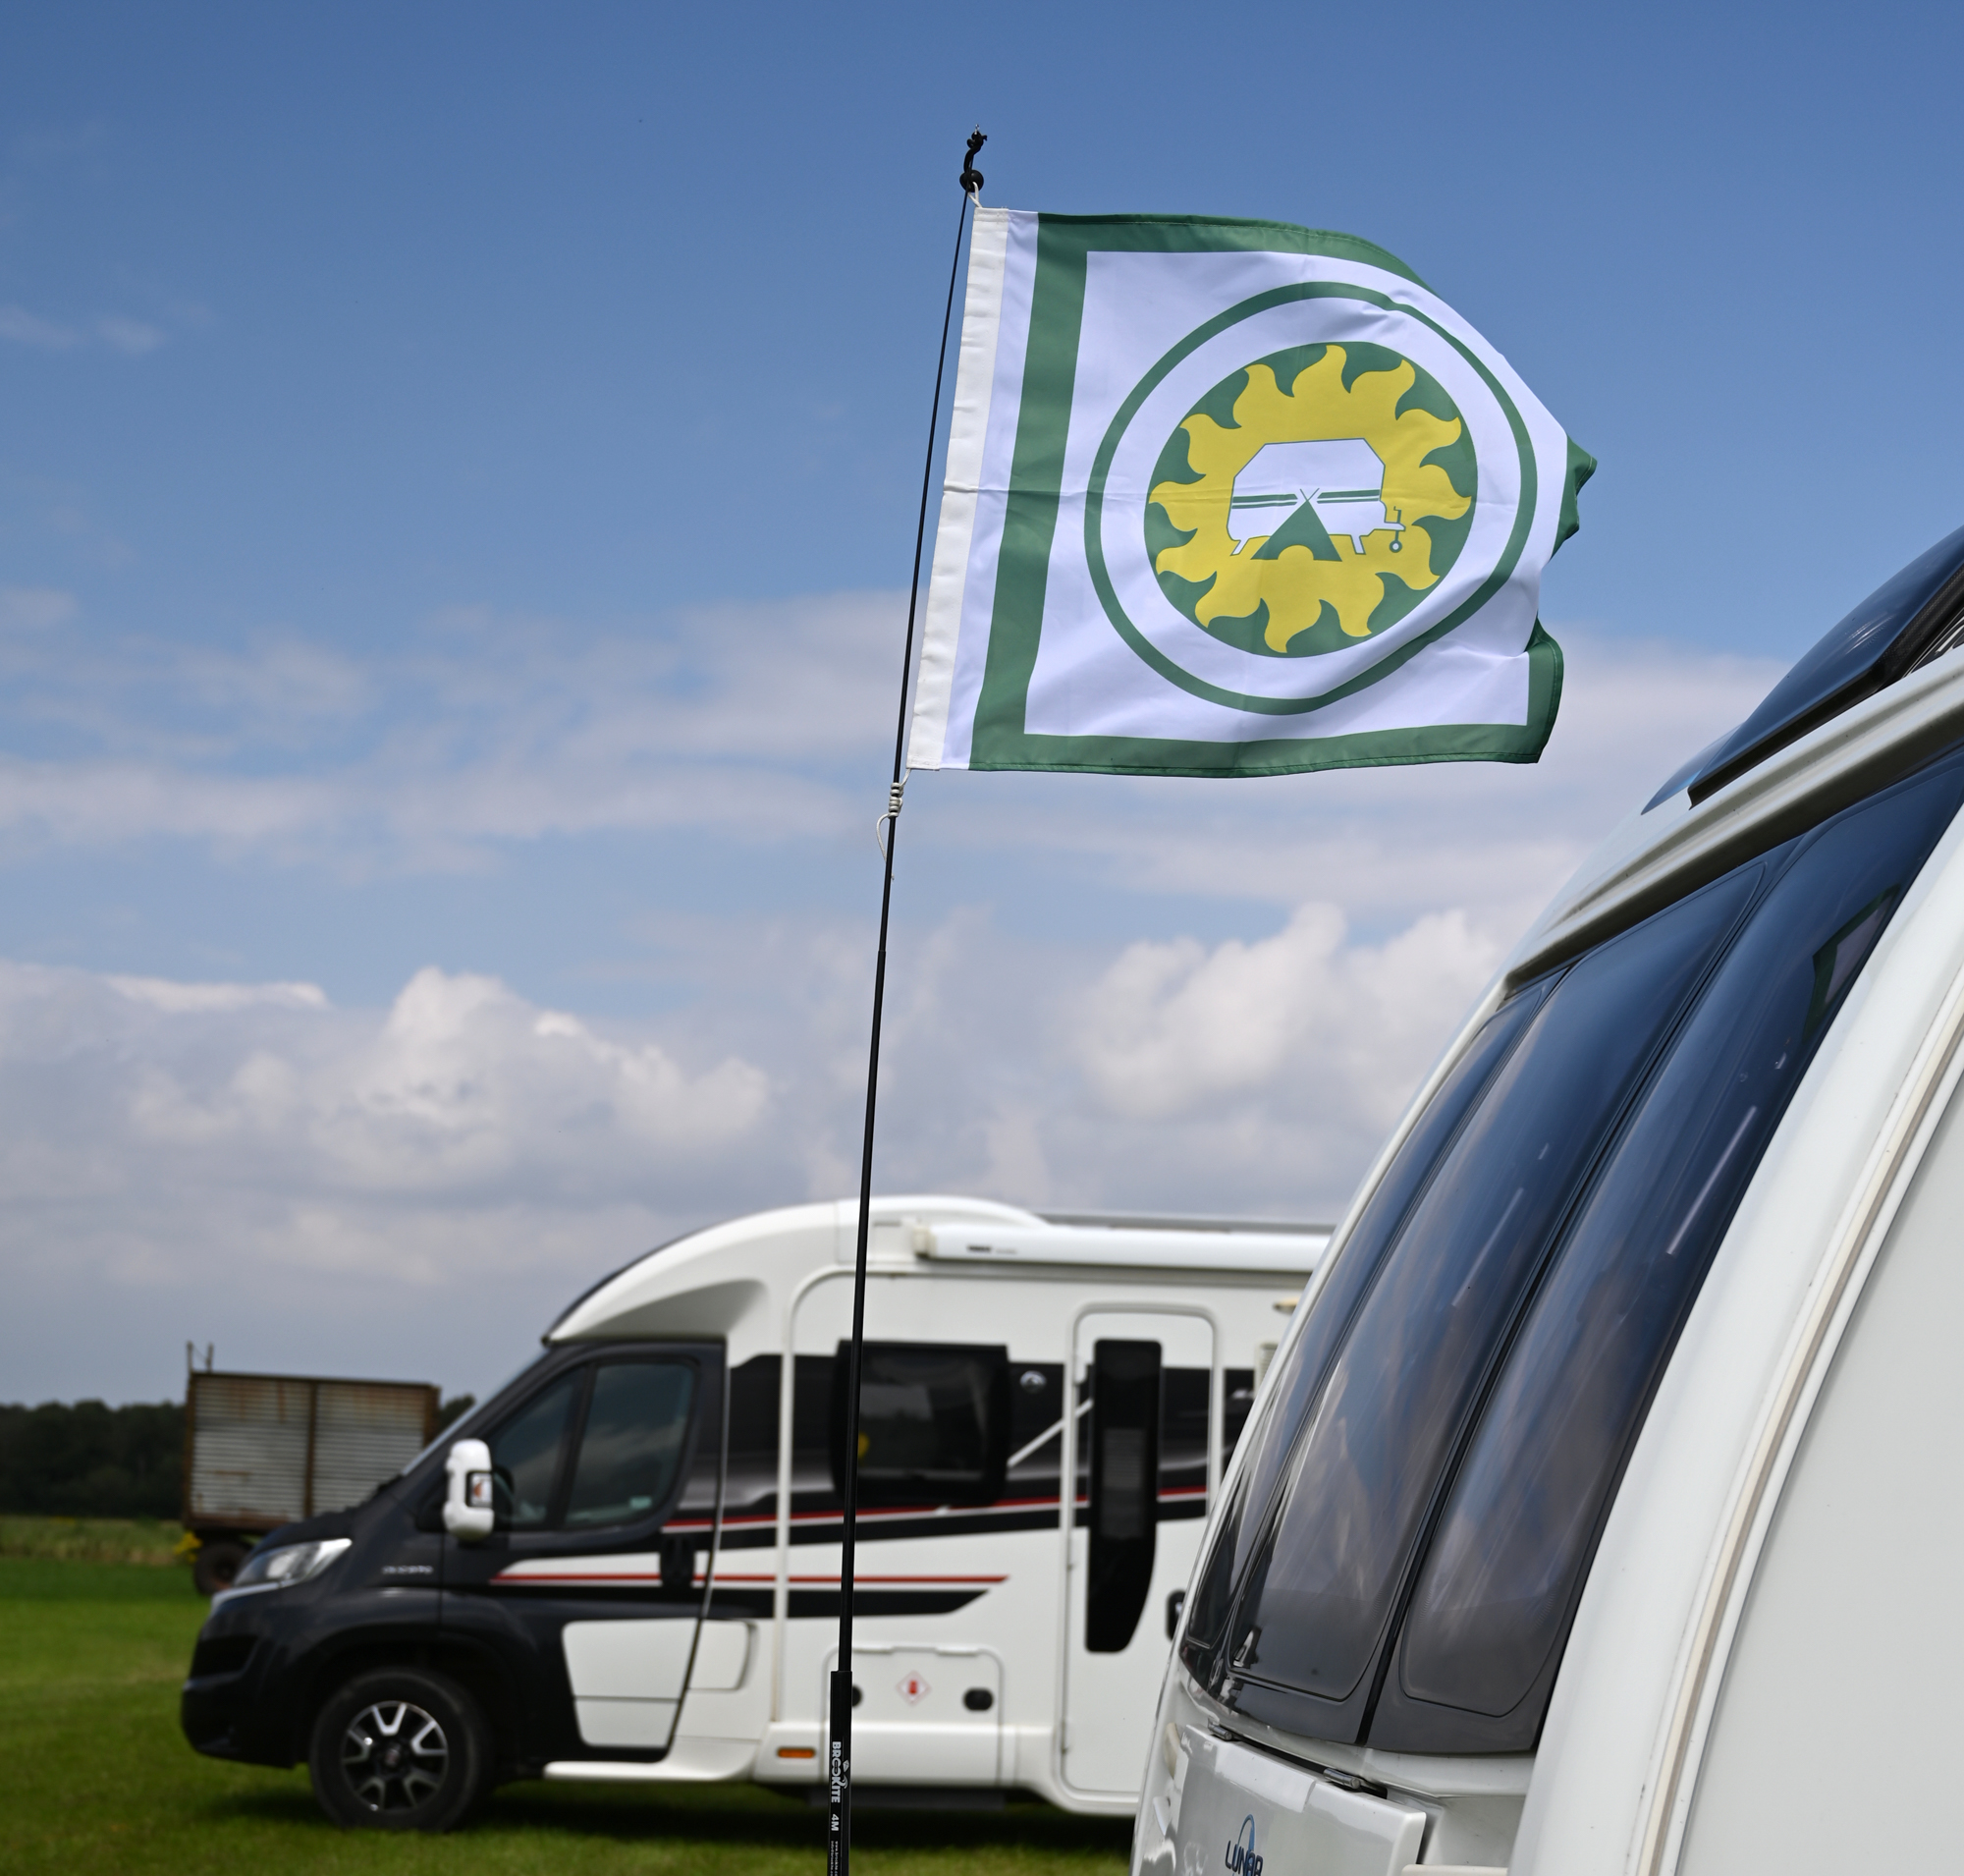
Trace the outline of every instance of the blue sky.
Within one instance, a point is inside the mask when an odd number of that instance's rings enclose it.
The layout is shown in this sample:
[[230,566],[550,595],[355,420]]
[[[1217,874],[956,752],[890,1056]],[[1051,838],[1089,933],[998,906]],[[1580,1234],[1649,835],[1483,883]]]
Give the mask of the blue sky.
[[1959,522],[1956,16],[1939,9],[1415,9],[1380,20],[1327,7],[1207,17],[1170,7],[167,9],[104,5],[14,14],[0,29],[0,1245],[19,1303],[0,1332],[0,1397],[159,1395],[189,1335],[244,1365],[403,1371],[480,1386],[593,1274],[672,1230],[753,1205],[846,1190],[900,617],[962,138],[980,121],[990,201],[1058,210],[1165,209],[1268,216],[1358,232],[1399,254],[1483,329],[1602,465],[1543,606],[1572,659],[1564,717],[1541,770],[1299,778],[1251,789],[1010,777],[922,778],[903,834],[887,1186],[969,1186],[1031,1202],[1331,1212],[1499,952],[1592,841],[1874,583]]

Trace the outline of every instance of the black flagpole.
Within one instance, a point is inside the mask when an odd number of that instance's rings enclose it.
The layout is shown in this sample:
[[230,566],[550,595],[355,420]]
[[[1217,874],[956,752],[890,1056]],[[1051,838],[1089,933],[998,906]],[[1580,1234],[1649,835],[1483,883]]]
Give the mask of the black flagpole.
[[889,803],[885,814],[884,872],[874,984],[846,1406],[841,1601],[837,1664],[831,1678],[830,1704],[828,1876],[847,1876],[849,1866],[853,1613],[855,1569],[860,1383],[880,1045],[895,852],[904,782],[903,762],[909,682],[933,456],[954,298],[968,208],[977,201],[984,179],[973,163],[986,138],[979,129],[970,136],[960,179],[962,197],[947,299],[920,497]]

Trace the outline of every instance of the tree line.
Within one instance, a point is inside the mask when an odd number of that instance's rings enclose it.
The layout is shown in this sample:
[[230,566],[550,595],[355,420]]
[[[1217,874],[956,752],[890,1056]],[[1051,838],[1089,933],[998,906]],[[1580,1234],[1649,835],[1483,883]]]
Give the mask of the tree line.
[[[185,1431],[183,1403],[135,1404],[111,1407],[98,1400],[69,1404],[0,1405],[0,1515],[175,1518],[182,1511]],[[447,1427],[474,1403],[466,1396],[442,1402],[439,1424]]]

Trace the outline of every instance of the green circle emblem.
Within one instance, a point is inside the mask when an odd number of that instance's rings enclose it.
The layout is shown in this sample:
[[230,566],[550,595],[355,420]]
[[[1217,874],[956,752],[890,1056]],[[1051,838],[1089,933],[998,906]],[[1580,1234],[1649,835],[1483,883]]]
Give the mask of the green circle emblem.
[[1210,635],[1242,651],[1268,657],[1315,656],[1355,644],[1403,619],[1453,566],[1468,535],[1477,499],[1476,456],[1465,420],[1443,385],[1414,361],[1381,345],[1304,345],[1257,359],[1213,386],[1171,432],[1154,468],[1144,517],[1145,548],[1161,589],[1175,608]]

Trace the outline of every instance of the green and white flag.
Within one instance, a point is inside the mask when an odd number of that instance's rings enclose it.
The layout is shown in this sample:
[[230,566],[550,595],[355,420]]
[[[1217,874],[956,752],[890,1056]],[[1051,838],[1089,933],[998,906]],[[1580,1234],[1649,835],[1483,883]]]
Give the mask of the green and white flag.
[[1561,691],[1561,654],[1537,621],[1541,569],[1575,524],[1576,490],[1594,468],[1493,347],[1391,255],[1362,241],[1272,222],[1155,216],[1061,216],[989,208],[976,211],[948,463],[909,750],[909,766],[1222,775],[1439,760],[1535,761],[1549,737]]

